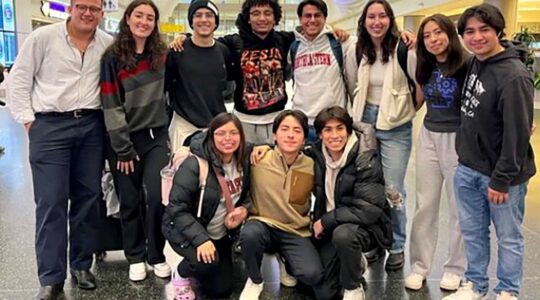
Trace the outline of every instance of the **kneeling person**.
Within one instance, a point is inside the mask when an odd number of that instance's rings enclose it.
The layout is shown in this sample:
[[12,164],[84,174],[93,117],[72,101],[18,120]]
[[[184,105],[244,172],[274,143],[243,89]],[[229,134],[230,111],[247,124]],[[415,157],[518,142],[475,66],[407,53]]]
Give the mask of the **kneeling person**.
[[325,273],[321,289],[335,296],[344,288],[344,300],[364,300],[363,280],[362,276],[368,264],[362,254],[378,247],[389,249],[392,244],[392,232],[389,205],[386,200],[382,169],[374,150],[366,149],[361,136],[353,132],[352,119],[344,108],[334,106],[323,110],[318,115],[313,123],[320,140],[306,149],[306,153],[315,159],[315,201],[313,219],[313,235],[316,240],[315,244],[320,254]]
[[273,131],[276,148],[267,152],[257,165],[251,167],[251,192],[254,208],[254,214],[245,225],[240,234],[241,249],[249,277],[240,297],[241,300],[258,299],[263,287],[263,279],[261,273],[261,261],[265,252],[277,251],[286,262],[290,273],[299,280],[310,286],[317,286],[322,279],[324,272],[317,252],[309,238],[310,234],[309,225],[310,194],[314,186],[313,160],[300,152],[308,132],[307,116],[301,112],[296,110],[287,110],[280,113],[273,122]]

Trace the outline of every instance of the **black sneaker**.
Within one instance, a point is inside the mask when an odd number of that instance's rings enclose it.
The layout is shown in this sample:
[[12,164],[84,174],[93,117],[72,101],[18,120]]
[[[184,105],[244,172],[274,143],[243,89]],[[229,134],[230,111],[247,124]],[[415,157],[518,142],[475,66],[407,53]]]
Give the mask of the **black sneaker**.
[[365,253],[364,254],[368,264],[370,264],[375,263],[382,259],[383,259],[386,257],[386,253],[385,249],[381,248],[378,248]]
[[403,269],[404,263],[404,253],[403,252],[399,253],[394,253],[396,254],[390,253],[386,261],[385,268],[386,271],[398,271],[402,269]]

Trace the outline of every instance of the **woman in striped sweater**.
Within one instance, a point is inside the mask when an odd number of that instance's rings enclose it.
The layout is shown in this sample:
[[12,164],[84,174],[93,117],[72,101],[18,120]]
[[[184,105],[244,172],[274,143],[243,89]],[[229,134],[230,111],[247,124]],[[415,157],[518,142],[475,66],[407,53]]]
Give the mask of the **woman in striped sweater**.
[[164,85],[164,60],[166,53],[166,47],[160,39],[158,28],[159,11],[151,0],[134,0],[127,8],[119,26],[119,32],[114,42],[103,55],[101,66],[101,93],[106,125],[111,146],[107,155],[119,194],[123,242],[125,254],[130,264],[129,277],[133,282],[146,279],[146,262],[153,266],[155,275],[163,278],[170,277],[170,267],[166,264],[163,252],[165,241],[161,231],[161,221],[164,208],[161,201],[160,170],[168,163],[168,119],[163,95]]

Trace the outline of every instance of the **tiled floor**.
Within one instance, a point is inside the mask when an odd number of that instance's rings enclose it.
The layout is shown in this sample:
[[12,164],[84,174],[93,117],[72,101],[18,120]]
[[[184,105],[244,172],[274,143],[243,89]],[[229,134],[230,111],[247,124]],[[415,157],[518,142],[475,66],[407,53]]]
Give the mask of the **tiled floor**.
[[[34,237],[34,206],[32,194],[30,171],[28,161],[27,138],[22,126],[14,123],[5,108],[0,108],[0,145],[6,146],[6,153],[0,156],[0,299],[30,299],[38,289],[33,241]],[[103,262],[95,264],[93,269],[97,275],[99,288],[91,292],[84,292],[74,288],[70,280],[66,280],[65,293],[67,299],[171,299],[171,288],[168,281],[150,277],[142,283],[132,283],[127,279],[128,265],[121,252],[110,252]],[[447,242],[445,224],[447,216],[444,212],[447,205],[443,204],[438,249],[434,264],[434,268],[425,288],[417,292],[404,291],[403,278],[409,271],[408,265],[403,272],[387,274],[381,263],[370,266],[366,278],[368,282],[367,299],[439,299],[445,294],[437,287],[442,273],[442,266]],[[540,175],[530,180],[526,209],[524,232],[526,243],[523,289],[520,299],[540,299],[540,292],[537,285],[540,278],[540,256],[536,247],[540,247]],[[273,260],[267,259],[264,264],[264,271],[266,284],[262,299],[310,299],[309,294],[296,289],[282,288],[278,285],[277,263]],[[414,208],[414,156],[412,154],[407,177],[408,195],[407,209],[410,216]],[[241,269],[241,263],[238,263],[234,275],[236,287],[233,299],[237,299],[245,278]],[[533,138],[533,143],[538,157],[540,153],[540,134],[538,129]],[[492,286],[496,284],[495,269],[496,259],[491,262],[489,270]],[[536,111],[536,120],[540,125],[540,111]],[[489,299],[494,299],[494,295],[490,292]]]

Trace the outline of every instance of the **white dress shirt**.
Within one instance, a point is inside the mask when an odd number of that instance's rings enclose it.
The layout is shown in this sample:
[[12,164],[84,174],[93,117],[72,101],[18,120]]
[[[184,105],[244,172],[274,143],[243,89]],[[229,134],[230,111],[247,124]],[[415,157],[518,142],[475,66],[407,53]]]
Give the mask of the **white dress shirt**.
[[112,42],[113,38],[98,28],[93,39],[83,55],[70,40],[67,30],[67,21],[41,27],[34,31],[28,36],[18,54],[7,80],[7,100],[8,106],[15,120],[23,124],[34,120],[35,112],[64,112],[79,109],[97,109],[101,107],[99,82],[101,57],[106,49]]

